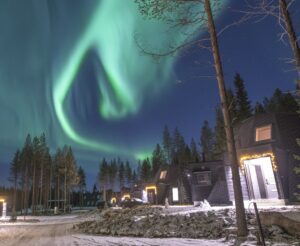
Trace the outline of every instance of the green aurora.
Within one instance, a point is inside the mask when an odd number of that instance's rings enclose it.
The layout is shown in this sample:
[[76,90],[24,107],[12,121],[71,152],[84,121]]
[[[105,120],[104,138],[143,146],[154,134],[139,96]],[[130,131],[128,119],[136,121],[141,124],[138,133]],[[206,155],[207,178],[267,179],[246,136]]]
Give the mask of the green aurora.
[[[101,61],[103,68],[101,72],[98,70],[97,74],[99,90],[99,111],[100,117],[108,121],[121,119],[131,114],[137,114],[142,106],[144,93],[156,93],[164,89],[173,74],[173,66],[176,60],[174,56],[160,59],[159,64],[153,60],[153,57],[143,55],[137,44],[141,42],[147,48],[158,52],[167,50],[170,44],[177,46],[196,36],[187,34],[196,33],[200,26],[190,26],[188,31],[185,27],[172,28],[167,24],[161,21],[149,20],[145,20],[139,13],[136,4],[131,0],[105,0],[98,3],[91,17],[85,30],[77,41],[70,55],[58,76],[55,76],[55,81],[53,89],[53,99],[55,112],[61,126],[68,137],[81,145],[103,152],[124,154],[129,152],[124,147],[106,143],[106,141],[97,141],[83,136],[73,128],[72,123],[65,111],[64,106],[67,96],[86,56],[89,51],[95,52]],[[146,152],[137,152],[132,154],[137,158],[147,155]],[[108,82],[110,88],[106,87]]]
[[154,52],[164,52],[172,45],[176,46],[199,35],[200,26],[172,28],[162,21],[148,20],[141,16],[133,0],[87,0],[83,1],[63,0],[29,0],[25,1],[13,0],[1,0],[0,5],[0,28],[1,32],[0,45],[0,81],[1,85],[0,96],[1,110],[0,119],[1,125],[0,156],[2,164],[8,164],[16,149],[21,148],[28,133],[34,136],[45,132],[52,153],[59,147],[67,144],[72,146],[80,163],[92,166],[103,157],[124,157],[133,160],[148,157],[160,135],[164,123],[151,118],[149,107],[162,99],[168,100],[165,96],[172,86],[178,72],[174,70],[178,57],[174,56],[165,57],[158,60],[144,54],[136,43]]

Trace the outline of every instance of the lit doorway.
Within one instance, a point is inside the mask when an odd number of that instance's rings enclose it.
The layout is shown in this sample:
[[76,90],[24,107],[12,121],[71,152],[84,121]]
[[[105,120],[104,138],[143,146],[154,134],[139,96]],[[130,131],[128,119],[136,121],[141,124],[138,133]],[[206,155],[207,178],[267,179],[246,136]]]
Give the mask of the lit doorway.
[[248,184],[250,199],[278,199],[278,192],[275,179],[274,173],[272,168],[271,157],[262,157],[260,158],[252,159],[244,161],[246,176]]
[[149,203],[154,204],[156,203],[156,196],[155,189],[148,189],[147,192],[147,199]]

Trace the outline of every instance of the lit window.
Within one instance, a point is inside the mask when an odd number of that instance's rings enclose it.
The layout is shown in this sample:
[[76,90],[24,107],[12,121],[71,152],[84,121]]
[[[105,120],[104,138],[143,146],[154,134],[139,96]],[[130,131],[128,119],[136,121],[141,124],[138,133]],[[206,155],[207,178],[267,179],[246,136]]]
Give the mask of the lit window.
[[167,171],[161,171],[160,175],[160,179],[165,179],[166,177]]
[[262,127],[256,128],[256,136],[255,141],[258,142],[256,141],[270,140],[271,138],[271,125],[266,125],[268,126],[264,126]]
[[176,187],[172,188],[172,197],[174,202],[179,201],[179,198],[178,189],[179,188]]
[[209,171],[205,171],[207,172],[199,172],[195,173],[196,184],[202,186],[207,186],[211,185],[211,172]]

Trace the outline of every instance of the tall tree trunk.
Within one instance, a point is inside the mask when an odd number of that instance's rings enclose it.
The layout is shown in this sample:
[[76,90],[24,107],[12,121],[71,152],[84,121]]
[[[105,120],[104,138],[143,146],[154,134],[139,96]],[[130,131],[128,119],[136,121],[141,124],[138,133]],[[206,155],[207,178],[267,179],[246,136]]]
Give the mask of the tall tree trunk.
[[66,207],[67,193],[67,171],[66,167],[65,166],[64,173],[64,213],[66,213]]
[[286,32],[287,32],[289,40],[292,50],[295,60],[298,76],[297,84],[300,88],[300,50],[297,38],[290,15],[287,5],[286,0],[279,0],[280,5],[280,9],[282,16],[284,20]]
[[18,180],[17,174],[14,178],[14,188],[13,201],[12,216],[13,219],[17,218],[15,217],[16,215],[16,206],[17,190],[17,178]]
[[25,209],[25,181],[24,172],[22,175],[22,187],[21,202],[21,214],[23,214],[23,210]]
[[227,148],[231,165],[232,172],[234,193],[235,201],[237,224],[237,232],[238,236],[242,237],[248,234],[244,205],[240,179],[239,172],[239,168],[234,138],[233,129],[230,118],[229,111],[227,105],[225,85],[224,77],[222,67],[221,59],[218,45],[218,41],[215,26],[213,17],[211,9],[210,0],[205,0],[205,10],[207,15],[208,21],[208,27],[210,35],[211,42],[216,74],[218,85],[221,102],[222,110],[224,119],[226,136],[227,142]]
[[[47,205],[47,211],[49,207],[49,200],[51,201],[52,199],[52,165],[51,163],[50,170],[49,185],[49,191],[47,199],[47,203],[46,207]],[[51,203],[50,204],[50,210],[51,208]]]
[[40,207],[42,204],[42,198],[44,193],[43,190],[43,178],[44,172],[43,161],[41,164],[40,179],[40,187],[39,202]]
[[24,199],[25,215],[29,214],[28,213],[29,199],[29,174],[28,167],[26,167],[25,174],[25,190]]
[[35,175],[36,177],[36,166],[35,161],[33,165],[33,170],[32,185],[32,197],[31,202],[32,214],[35,214],[35,198],[36,180]]

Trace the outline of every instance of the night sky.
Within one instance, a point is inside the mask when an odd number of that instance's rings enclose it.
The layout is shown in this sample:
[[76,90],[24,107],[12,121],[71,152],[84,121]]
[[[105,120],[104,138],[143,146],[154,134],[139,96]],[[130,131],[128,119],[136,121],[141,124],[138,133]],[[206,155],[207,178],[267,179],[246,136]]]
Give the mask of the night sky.
[[[205,118],[213,127],[216,107],[219,101],[216,79],[212,77],[213,69],[208,63],[210,55],[195,47],[189,50],[185,50],[176,56],[162,58],[158,60],[143,54],[136,44],[138,42],[148,49],[159,51],[165,50],[170,44],[178,44],[186,40],[186,30],[180,28],[170,29],[166,23],[145,20],[139,14],[133,0],[48,0],[0,0],[0,123],[0,184],[7,184],[9,162],[17,148],[21,148],[28,132],[33,136],[45,132],[52,154],[59,147],[67,144],[72,146],[77,160],[77,164],[83,166],[87,173],[89,186],[95,182],[99,161],[104,157],[109,158],[119,156],[124,159],[129,159],[135,165],[137,158],[142,158],[152,151],[156,143],[161,142],[162,128],[167,124],[171,130],[177,126],[188,142],[193,137],[199,142],[200,129]],[[289,45],[280,41],[278,35],[281,31],[275,19],[268,18],[260,23],[251,22],[229,29],[219,38],[227,87],[232,86],[233,78],[236,72],[240,73],[244,80],[252,103],[263,100],[264,96],[270,96],[277,87],[285,91],[294,90],[296,73],[283,59],[292,57]],[[217,29],[233,21],[239,16],[226,8],[223,13],[215,13]],[[241,9],[243,1],[223,1],[231,9]],[[187,31],[201,35],[199,26],[191,26]]]

